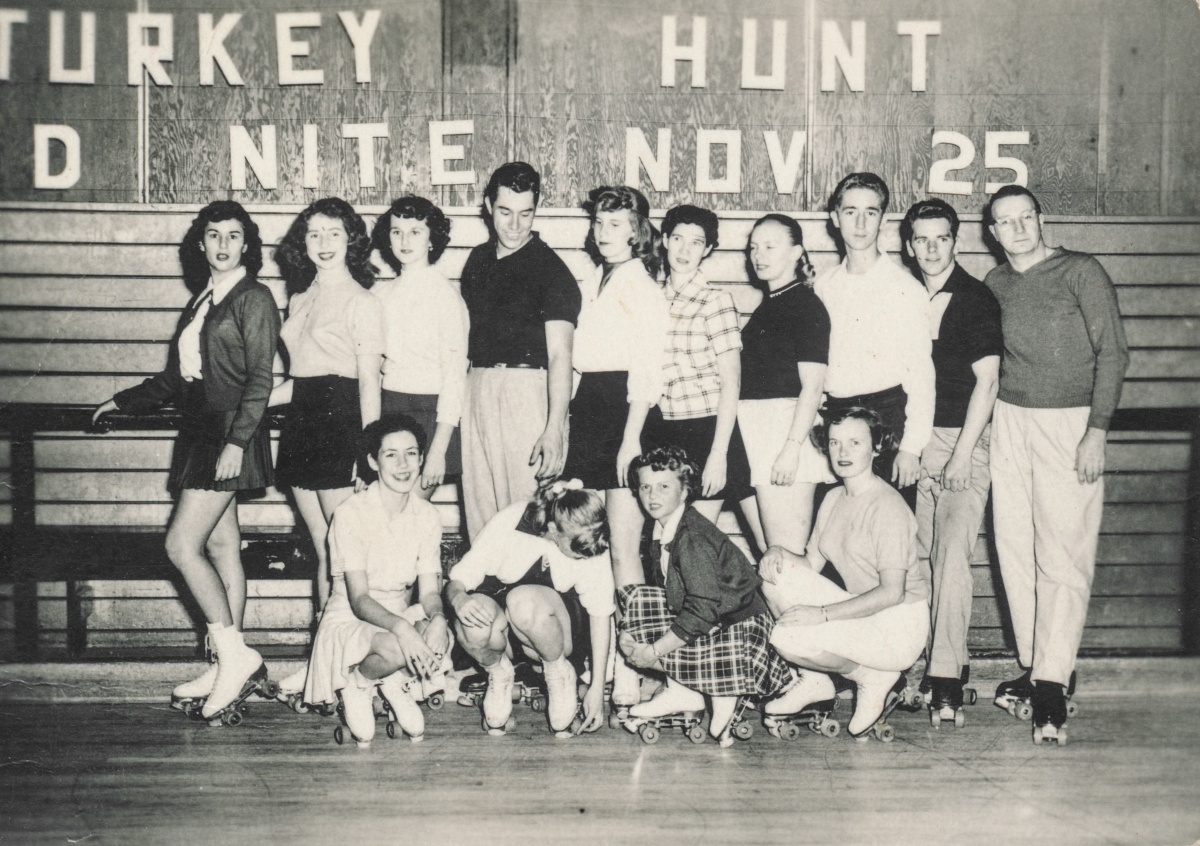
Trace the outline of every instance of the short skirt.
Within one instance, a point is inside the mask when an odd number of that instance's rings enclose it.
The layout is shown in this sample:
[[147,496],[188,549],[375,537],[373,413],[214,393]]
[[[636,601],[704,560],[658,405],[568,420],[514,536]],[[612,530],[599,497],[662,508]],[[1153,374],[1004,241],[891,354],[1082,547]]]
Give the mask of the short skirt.
[[237,477],[219,482],[214,481],[216,466],[237,411],[209,411],[206,406],[203,381],[185,382],[181,405],[182,419],[168,477],[168,489],[176,493],[184,489],[224,491],[260,491],[274,484],[269,429],[265,421],[261,422],[244,449],[241,471]]
[[292,399],[281,431],[275,476],[278,484],[312,490],[334,490],[353,486],[356,461],[359,456],[362,426],[357,380],[333,375],[294,379]]
[[[341,590],[335,590],[326,605],[312,647],[303,701],[310,704],[337,703],[336,692],[345,687],[351,670],[370,653],[373,637],[387,630],[360,619],[354,614],[346,594]],[[406,591],[381,599],[376,593],[371,596],[389,611],[414,624],[426,618],[423,606],[417,603],[408,606],[408,595]]]
[[[774,463],[785,443],[791,428],[797,400],[790,398],[745,400],[739,401],[738,422],[743,436],[750,467],[751,483],[756,487],[770,486]],[[810,436],[799,445],[799,454],[795,482],[817,484],[835,482],[827,457],[818,450]],[[819,425],[821,421],[818,415],[813,425]]]
[[628,373],[624,371],[584,372],[569,408],[570,420],[567,459],[563,472],[563,477],[580,479],[585,487],[597,490],[610,490],[621,486],[616,474],[616,458],[622,442],[629,409],[627,394]]
[[[406,414],[413,418],[424,430],[427,446],[433,439],[437,426],[437,395],[424,395],[404,393],[382,390],[381,415]],[[459,428],[456,424],[453,430],[445,453],[446,475],[457,476],[462,474],[461,441]]]
[[[548,572],[544,572],[545,579],[534,577],[534,571],[541,571],[540,563],[535,563],[521,579],[513,583],[506,583],[493,576],[486,577],[475,592],[489,596],[503,609],[507,609],[507,596],[515,588],[523,586],[544,587],[558,594],[568,615],[572,642],[571,652],[567,657],[580,676],[588,669],[592,651],[590,617],[573,588],[565,593],[555,590],[549,580]],[[513,653],[517,657],[523,654],[523,648],[510,626],[509,638]]]
[[[734,696],[738,695],[769,696],[791,684],[793,679],[789,666],[769,645],[773,621],[764,612],[723,628],[719,628],[660,658],[664,673],[682,684],[711,696]],[[642,644],[653,644],[670,629],[676,616],[668,608],[665,589],[646,585],[630,585],[617,591],[622,613],[620,629]]]
[[[644,450],[671,445],[682,447],[702,470],[711,450],[716,427],[716,416],[676,420],[665,419],[657,405],[650,409],[643,431],[642,444]],[[740,428],[735,420],[727,451],[726,486],[710,499],[739,501],[753,495],[754,491],[750,481],[750,467]]]

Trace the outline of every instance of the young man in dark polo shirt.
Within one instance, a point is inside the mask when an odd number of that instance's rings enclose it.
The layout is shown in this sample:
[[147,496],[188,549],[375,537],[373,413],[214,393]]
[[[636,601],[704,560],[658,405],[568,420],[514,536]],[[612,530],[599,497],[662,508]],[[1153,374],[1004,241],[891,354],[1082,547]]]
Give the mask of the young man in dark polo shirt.
[[1031,699],[1035,743],[1050,739],[1065,743],[1066,697],[1085,623],[1095,565],[1102,511],[1106,436],[1111,417],[1118,404],[1129,357],[1113,284],[1098,260],[1088,255],[1046,245],[1043,236],[1043,219],[1037,198],[1026,188],[1008,184],[994,195],[984,215],[989,231],[1003,249],[1007,262],[992,270],[984,280],[1001,305],[1004,353],[999,395],[994,412],[991,459],[996,546],[1020,662],[1027,672],[997,688],[996,704],[1011,708],[1017,700]]
[[468,533],[473,539],[497,512],[513,502],[533,497],[540,479],[555,478],[564,467],[567,439],[567,415],[572,383],[572,339],[582,300],[577,282],[564,263],[532,230],[540,194],[540,176],[530,164],[512,161],[495,170],[485,190],[484,209],[490,219],[491,239],[472,250],[461,276],[461,291],[470,315],[468,354],[471,363],[462,421],[463,491]]
[[931,642],[926,682],[931,695],[931,721],[954,720],[963,706],[963,686],[968,674],[967,640],[973,594],[970,560],[984,515],[991,479],[989,460],[990,421],[999,385],[1000,358],[1003,351],[999,305],[989,289],[956,263],[956,241],[960,223],[954,208],[940,199],[917,202],[908,211],[899,227],[906,254],[916,262],[930,299],[929,311],[936,394],[932,436],[922,453],[916,505],[918,554],[931,565],[933,582]]

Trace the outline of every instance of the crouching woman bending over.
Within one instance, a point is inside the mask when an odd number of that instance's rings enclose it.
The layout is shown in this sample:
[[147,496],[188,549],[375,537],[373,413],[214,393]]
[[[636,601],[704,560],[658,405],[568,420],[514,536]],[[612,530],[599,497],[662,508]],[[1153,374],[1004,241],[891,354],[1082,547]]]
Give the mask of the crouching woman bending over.
[[542,665],[546,684],[550,728],[560,738],[569,737],[578,706],[577,679],[590,657],[591,682],[584,696],[581,731],[594,732],[603,722],[603,695],[615,607],[612,570],[608,555],[608,523],[602,497],[596,491],[584,489],[578,480],[559,480],[539,490],[532,501],[514,503],[496,514],[473,541],[471,549],[451,571],[445,595],[455,614],[455,631],[461,645],[488,674],[488,685],[483,701],[484,729],[493,737],[505,734],[512,708],[515,671],[512,661],[516,649]]
[[[777,546],[769,549],[760,563],[764,594],[778,619],[770,642],[783,657],[801,669],[798,682],[766,707],[767,713],[795,714],[808,704],[835,696],[829,673],[839,673],[857,685],[856,708],[847,730],[857,738],[864,737],[884,713],[891,689],[924,648],[929,632],[930,579],[917,561],[915,519],[900,494],[872,471],[873,459],[889,447],[881,418],[872,410],[854,407],[833,413],[826,426],[816,430],[819,441],[844,485],[830,492],[823,502],[805,555],[796,555]],[[826,561],[834,564],[848,588],[844,591],[819,573]]]

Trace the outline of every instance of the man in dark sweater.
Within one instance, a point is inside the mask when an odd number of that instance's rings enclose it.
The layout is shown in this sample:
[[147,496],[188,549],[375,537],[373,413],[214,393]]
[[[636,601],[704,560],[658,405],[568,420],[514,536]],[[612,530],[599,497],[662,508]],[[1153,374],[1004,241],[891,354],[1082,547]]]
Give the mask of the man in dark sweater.
[[984,214],[989,231],[1003,249],[1007,262],[991,271],[985,281],[1001,305],[1004,359],[993,423],[991,461],[996,544],[1023,675],[997,688],[996,704],[1011,708],[1022,699],[1032,701],[1035,744],[1047,739],[1065,743],[1066,697],[1083,631],[1091,589],[1102,511],[1106,432],[1118,402],[1129,357],[1112,282],[1103,268],[1092,256],[1047,246],[1042,236],[1043,218],[1037,198],[1024,187],[1009,185],[996,192]]
[[564,466],[567,443],[567,414],[572,386],[572,343],[582,298],[574,275],[532,228],[540,195],[540,175],[525,162],[509,162],[495,170],[485,190],[484,208],[490,222],[491,238],[471,252],[462,271],[461,289],[470,317],[468,348],[470,367],[462,420],[463,492],[468,532],[472,540],[495,514],[513,502],[532,498],[540,480],[556,478]]
[[913,204],[901,224],[901,240],[908,256],[915,261],[930,298],[930,325],[933,341],[932,356],[936,378],[936,396],[932,435],[922,454],[916,506],[918,555],[932,570],[932,631],[927,677],[932,721],[959,719],[969,660],[967,642],[973,594],[971,556],[981,527],[991,481],[989,462],[990,419],[997,395],[1002,345],[1000,307],[991,291],[956,263],[956,241],[960,223],[954,208],[938,198]]

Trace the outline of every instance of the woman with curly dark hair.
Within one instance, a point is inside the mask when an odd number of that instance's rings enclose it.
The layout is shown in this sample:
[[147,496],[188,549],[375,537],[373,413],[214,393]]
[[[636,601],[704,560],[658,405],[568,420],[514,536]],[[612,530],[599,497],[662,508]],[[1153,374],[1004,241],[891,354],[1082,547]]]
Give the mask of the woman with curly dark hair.
[[422,197],[408,196],[396,200],[376,222],[371,241],[384,261],[399,275],[393,279],[380,281],[372,290],[383,304],[385,339],[382,385],[382,414],[409,414],[431,435],[416,493],[427,501],[439,484],[462,474],[461,449],[458,431],[466,385],[469,318],[462,296],[435,265],[450,241],[450,222],[438,206]]
[[369,291],[374,282],[374,269],[370,262],[371,245],[363,219],[343,199],[327,197],[312,204],[296,218],[276,250],[276,259],[290,295],[287,318],[280,333],[287,351],[289,379],[274,390],[271,404],[290,403],[279,444],[276,473],[279,484],[290,486],[298,509],[312,539],[318,559],[317,588],[318,608],[323,607],[330,593],[327,542],[328,522],[337,506],[353,493],[358,475],[358,445],[363,427],[380,418],[380,369],[384,347],[383,321],[377,300]]
[[93,422],[109,411],[145,412],[173,402],[183,414],[167,484],[179,497],[167,532],[166,549],[208,621],[209,642],[216,661],[202,676],[173,690],[173,705],[198,710],[206,719],[220,714],[250,688],[264,685],[267,675],[260,654],[244,644],[241,633],[246,597],[246,582],[240,555],[240,535],[235,496],[239,491],[261,490],[273,484],[268,426],[262,425],[272,385],[274,359],[280,327],[278,308],[270,291],[255,279],[262,265],[261,242],[257,227],[239,203],[219,200],[202,208],[178,249],[186,282],[195,295],[186,307],[170,347],[166,369],[136,386],[120,392],[95,410]]

